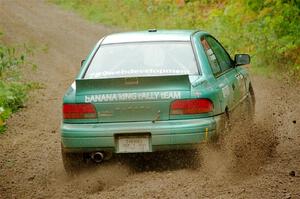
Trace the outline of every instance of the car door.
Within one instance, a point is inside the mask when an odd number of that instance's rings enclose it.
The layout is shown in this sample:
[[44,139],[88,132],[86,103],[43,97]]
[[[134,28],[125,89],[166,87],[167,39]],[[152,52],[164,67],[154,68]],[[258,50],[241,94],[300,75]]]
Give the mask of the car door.
[[248,90],[249,90],[247,85],[249,85],[250,81],[250,77],[248,71],[242,66],[239,66],[235,67],[235,69],[239,75],[238,77],[239,83],[239,87],[242,99],[246,98],[248,94]]
[[229,109],[233,109],[236,105],[237,106],[242,97],[241,88],[240,90],[241,82],[240,77],[241,74],[236,71],[234,67],[234,64],[228,53],[226,51],[217,40],[210,36],[205,36],[200,40],[205,49],[214,75],[216,79],[218,85],[221,90],[223,95],[221,99],[221,103],[225,103]]

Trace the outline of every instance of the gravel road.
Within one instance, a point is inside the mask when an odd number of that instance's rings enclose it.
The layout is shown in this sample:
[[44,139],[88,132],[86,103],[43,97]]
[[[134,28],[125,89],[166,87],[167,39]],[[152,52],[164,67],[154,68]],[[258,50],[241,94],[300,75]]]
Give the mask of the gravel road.
[[24,43],[36,49],[32,61],[38,65],[36,73],[25,67],[25,78],[29,81],[43,82],[45,88],[32,92],[29,100],[24,108],[13,116],[8,122],[8,131],[0,136],[0,198],[287,198],[300,198],[300,87],[284,79],[280,80],[258,76],[253,77],[254,88],[256,92],[257,101],[255,125],[251,127],[243,127],[235,128],[224,139],[221,144],[204,144],[200,146],[196,154],[165,154],[150,157],[144,160],[130,158],[128,162],[117,158],[102,165],[90,167],[75,178],[68,177],[63,169],[60,151],[60,141],[59,128],[61,117],[61,106],[63,93],[72,82],[80,66],[80,62],[94,45],[102,36],[115,30],[111,28],[89,22],[71,12],[63,10],[42,0],[0,0],[0,27],[5,33],[4,40],[9,43]]

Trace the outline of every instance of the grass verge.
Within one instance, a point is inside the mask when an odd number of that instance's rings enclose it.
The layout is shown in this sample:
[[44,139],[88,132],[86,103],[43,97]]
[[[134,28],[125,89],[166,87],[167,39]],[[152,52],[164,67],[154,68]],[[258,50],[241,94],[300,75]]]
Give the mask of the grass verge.
[[37,88],[39,84],[32,82],[28,83],[23,81],[20,69],[26,65],[31,65],[33,70],[37,67],[28,61],[27,62],[27,57],[32,54],[32,50],[24,45],[22,48],[18,47],[18,48],[5,45],[1,37],[2,32],[0,35],[0,133],[4,132],[6,128],[6,121],[12,114],[24,106],[24,104],[27,99],[28,95],[28,91]]

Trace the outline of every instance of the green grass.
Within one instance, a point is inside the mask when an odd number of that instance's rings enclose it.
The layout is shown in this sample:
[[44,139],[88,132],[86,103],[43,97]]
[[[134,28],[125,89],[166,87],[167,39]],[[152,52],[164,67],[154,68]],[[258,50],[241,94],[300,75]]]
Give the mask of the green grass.
[[23,45],[21,49],[18,47],[14,47],[8,46],[2,41],[0,36],[0,133],[4,132],[6,128],[6,124],[5,121],[9,118],[11,114],[17,111],[24,106],[24,104],[27,99],[29,91],[40,87],[40,84],[32,82],[27,83],[22,80],[22,75],[20,71],[22,67],[31,65],[34,71],[37,65],[30,63],[32,62],[27,61],[27,57],[32,55],[33,51],[29,46]]

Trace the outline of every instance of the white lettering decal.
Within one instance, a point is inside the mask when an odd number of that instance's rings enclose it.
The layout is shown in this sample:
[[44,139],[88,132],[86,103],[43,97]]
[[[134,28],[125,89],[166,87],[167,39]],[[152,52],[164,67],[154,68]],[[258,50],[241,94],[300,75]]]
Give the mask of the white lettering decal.
[[181,97],[181,93],[179,92],[173,92],[173,99],[180,99]]
[[150,100],[169,99],[180,99],[181,97],[181,93],[178,91],[168,91],[164,92],[152,92],[132,93],[121,93],[115,94],[117,93],[109,94],[103,94],[95,95],[85,96],[85,101],[86,103],[105,102],[122,101],[126,101],[145,100]]
[[160,93],[158,92],[154,92],[155,98],[156,99],[158,99]]
[[85,101],[86,103],[90,103],[91,102],[91,98],[89,96],[85,96]]
[[[103,77],[118,76],[124,76],[141,75],[139,74],[150,76],[165,74],[189,74],[192,72],[188,70],[178,69],[164,69],[160,67],[162,66],[155,66],[159,69],[133,69],[125,70],[121,69],[117,71],[112,71],[108,70],[106,71],[88,74],[85,78],[87,79],[91,79]],[[138,67],[141,68],[143,67]]]
[[230,90],[228,86],[226,86],[222,88],[223,97],[225,98],[229,96],[230,94]]

